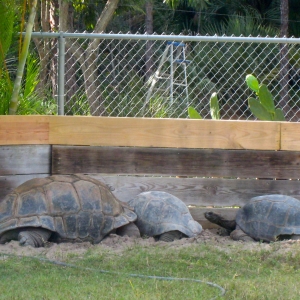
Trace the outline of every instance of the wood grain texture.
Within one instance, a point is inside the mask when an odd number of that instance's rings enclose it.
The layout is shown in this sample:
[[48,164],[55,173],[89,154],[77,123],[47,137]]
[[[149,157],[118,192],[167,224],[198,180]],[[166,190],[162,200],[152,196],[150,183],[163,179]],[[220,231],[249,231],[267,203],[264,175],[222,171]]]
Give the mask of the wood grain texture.
[[0,116],[0,145],[9,145],[32,144],[49,144],[49,124],[47,116]]
[[41,178],[51,175],[49,174],[33,174],[29,175],[14,175],[4,176],[0,176],[0,203],[2,199],[14,189],[18,186],[30,179],[35,178]]
[[[164,119],[136,118],[114,118],[71,116],[0,116],[0,145],[27,144],[54,144],[77,145],[122,146],[155,147],[164,147],[226,149],[245,149],[276,150],[280,149],[280,128],[282,123],[278,122],[213,120]],[[292,146],[288,146],[289,140],[288,136],[285,140],[285,149],[292,149],[296,147],[292,139]]]
[[155,175],[218,177],[262,178],[280,178],[287,179],[292,178],[296,179],[300,178],[300,152],[239,150],[197,149],[157,148],[119,147],[109,147],[67,146],[53,146],[52,161],[52,172],[56,174],[79,173],[97,173],[120,174]]
[[207,120],[170,119],[124,118],[86,117],[76,116],[64,117],[56,116],[52,116],[49,120],[50,124],[50,134],[49,138],[50,144],[77,145],[123,146],[152,147],[204,148],[248,149],[274,150],[278,150],[280,145],[280,123],[276,122],[243,121]]
[[207,206],[219,207],[234,206],[242,206],[249,201],[252,197],[269,194],[283,194],[292,196],[300,200],[300,181],[279,180],[228,179],[208,178],[183,178],[161,177],[120,176],[115,176],[99,174],[88,174],[92,177],[106,183],[119,200],[126,202],[133,198],[140,193],[148,191],[162,191],[170,193],[182,200],[188,206],[196,206],[200,207]]
[[51,170],[51,145],[14,145],[12,146],[0,146],[0,175],[6,175],[29,174],[49,174]]
[[281,149],[284,150],[293,150],[300,151],[300,123],[285,122],[281,122]]

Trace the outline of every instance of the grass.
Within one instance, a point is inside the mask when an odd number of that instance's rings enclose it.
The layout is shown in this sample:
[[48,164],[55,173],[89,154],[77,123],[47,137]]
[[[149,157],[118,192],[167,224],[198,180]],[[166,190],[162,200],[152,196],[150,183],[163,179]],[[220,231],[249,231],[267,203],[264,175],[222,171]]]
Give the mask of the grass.
[[[260,249],[258,244],[254,251],[242,249],[240,242],[233,246],[223,246],[222,250],[211,244],[200,243],[186,247],[176,248],[169,244],[162,246],[143,247],[138,245],[130,247],[121,252],[104,250],[100,247],[92,247],[81,257],[73,254],[65,256],[66,262],[73,264],[81,268],[61,266],[25,257],[0,256],[0,299],[165,299],[212,299],[219,294],[220,290],[202,283],[184,281],[168,281],[144,278],[139,278],[116,274],[103,273],[99,270],[109,270],[113,272],[126,273],[182,278],[190,278],[213,282],[225,288],[226,295],[215,299],[300,299],[300,288],[299,284],[300,272],[300,250],[296,243],[292,245],[291,251],[285,252],[283,244],[278,243],[270,244],[270,247]],[[91,268],[97,271],[86,270],[82,268]]]

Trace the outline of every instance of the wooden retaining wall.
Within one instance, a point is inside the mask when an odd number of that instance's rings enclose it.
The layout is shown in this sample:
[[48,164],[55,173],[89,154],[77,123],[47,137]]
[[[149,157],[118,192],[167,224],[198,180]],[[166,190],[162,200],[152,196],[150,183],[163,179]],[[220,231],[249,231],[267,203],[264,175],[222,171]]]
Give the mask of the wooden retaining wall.
[[254,196],[275,193],[285,194],[300,198],[300,123],[245,121],[184,120],[172,119],[120,118],[46,116],[0,116],[0,193],[2,198],[20,184],[31,178],[59,174],[84,173],[105,181],[120,200],[127,201],[142,191],[157,190],[165,191],[176,195],[188,205],[194,218],[207,228],[213,226],[203,218],[203,212],[212,209],[220,211],[225,215],[234,217],[236,209],[227,207],[239,207]]

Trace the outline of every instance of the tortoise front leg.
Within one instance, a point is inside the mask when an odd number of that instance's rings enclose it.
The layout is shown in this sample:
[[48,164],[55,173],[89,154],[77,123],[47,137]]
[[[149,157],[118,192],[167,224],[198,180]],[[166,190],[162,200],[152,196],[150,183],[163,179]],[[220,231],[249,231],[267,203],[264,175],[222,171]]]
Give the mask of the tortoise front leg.
[[22,246],[43,247],[50,237],[52,232],[49,230],[42,228],[27,228],[19,232],[18,236],[19,244]]
[[133,223],[130,223],[116,229],[116,234],[122,236],[128,235],[126,236],[130,237],[140,237],[140,232],[137,226]]
[[242,230],[241,230],[238,225],[237,228],[233,231],[231,232],[230,236],[233,240],[240,241],[250,242],[254,242],[255,240],[248,235]]
[[166,232],[157,237],[157,240],[160,241],[168,242],[172,242],[176,240],[178,240],[184,237],[186,237],[182,232],[178,231],[174,230],[176,231],[172,231]]

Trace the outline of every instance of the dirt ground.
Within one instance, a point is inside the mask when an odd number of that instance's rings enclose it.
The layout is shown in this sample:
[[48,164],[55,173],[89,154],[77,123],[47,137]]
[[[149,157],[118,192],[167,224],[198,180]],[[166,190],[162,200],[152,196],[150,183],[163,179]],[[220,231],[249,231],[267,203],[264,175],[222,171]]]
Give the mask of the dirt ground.
[[85,252],[94,247],[98,247],[99,251],[104,250],[114,251],[114,252],[119,253],[135,245],[139,245],[143,247],[166,247],[178,248],[187,247],[203,243],[214,245],[214,246],[223,251],[230,252],[234,249],[254,251],[265,250],[272,250],[276,249],[277,254],[292,251],[293,248],[300,246],[300,241],[288,240],[273,243],[245,242],[240,242],[234,241],[227,236],[221,236],[217,234],[216,230],[203,230],[201,234],[194,238],[186,238],[169,243],[161,242],[157,242],[152,238],[143,238],[123,237],[113,234],[108,236],[98,244],[94,245],[88,242],[78,243],[65,243],[57,244],[51,243],[42,248],[24,247],[19,246],[18,241],[12,241],[6,244],[0,246],[0,255],[11,254],[25,256],[42,256],[52,260],[64,261],[69,255],[75,255],[79,258],[83,256]]

